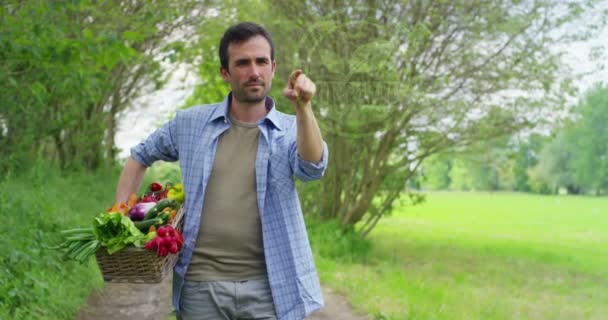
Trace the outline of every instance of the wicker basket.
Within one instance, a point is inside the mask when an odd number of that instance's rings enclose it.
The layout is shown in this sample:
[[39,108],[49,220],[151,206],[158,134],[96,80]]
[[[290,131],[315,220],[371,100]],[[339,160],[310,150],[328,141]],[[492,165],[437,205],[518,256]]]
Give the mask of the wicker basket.
[[[110,256],[104,246],[96,252],[96,257],[99,268],[105,281],[117,282],[140,283],[159,283],[166,275],[170,273],[177,260],[178,254],[170,254],[164,257],[157,256],[156,252],[147,250],[143,248],[137,248],[132,246],[128,246]],[[173,227],[181,231],[182,229],[184,209],[183,205],[178,211],[172,223]]]

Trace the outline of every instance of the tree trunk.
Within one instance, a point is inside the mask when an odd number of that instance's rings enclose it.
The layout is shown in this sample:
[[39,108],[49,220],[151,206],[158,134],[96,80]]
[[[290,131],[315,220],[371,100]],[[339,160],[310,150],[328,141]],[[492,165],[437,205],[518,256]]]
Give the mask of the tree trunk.
[[109,114],[107,116],[107,126],[106,128],[104,146],[105,150],[104,154],[105,158],[109,161],[114,161],[116,155],[115,142],[115,138],[117,127],[116,118],[119,108],[120,99],[118,90],[115,90],[112,100]]
[[65,154],[63,142],[60,136],[60,132],[53,135],[53,137],[55,142],[57,155],[58,155],[59,163],[59,167],[63,170],[66,166],[66,162],[67,160]]

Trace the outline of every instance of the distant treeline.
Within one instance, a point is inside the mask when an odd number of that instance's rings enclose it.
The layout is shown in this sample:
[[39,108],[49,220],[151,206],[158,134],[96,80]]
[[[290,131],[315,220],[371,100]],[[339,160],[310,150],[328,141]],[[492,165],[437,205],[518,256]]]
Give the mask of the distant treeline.
[[438,190],[508,190],[549,194],[561,193],[576,194],[605,195],[608,191],[608,85],[598,84],[588,91],[574,109],[571,117],[549,135],[531,134],[523,138],[506,137],[483,142],[459,152],[438,154],[430,158],[423,164],[420,177],[422,188]]

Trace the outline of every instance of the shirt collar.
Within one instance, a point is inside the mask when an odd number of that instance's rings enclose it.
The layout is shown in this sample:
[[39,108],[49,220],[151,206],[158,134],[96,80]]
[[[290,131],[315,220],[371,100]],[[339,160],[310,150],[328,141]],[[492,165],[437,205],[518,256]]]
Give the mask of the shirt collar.
[[[265,106],[269,111],[265,118],[260,121],[265,121],[270,122],[273,126],[279,130],[282,130],[281,124],[280,124],[278,111],[276,109],[274,100],[271,97],[267,96],[265,100]],[[226,97],[219,107],[214,110],[210,121],[214,121],[218,119],[229,120],[228,116],[229,108],[232,97],[232,91]]]

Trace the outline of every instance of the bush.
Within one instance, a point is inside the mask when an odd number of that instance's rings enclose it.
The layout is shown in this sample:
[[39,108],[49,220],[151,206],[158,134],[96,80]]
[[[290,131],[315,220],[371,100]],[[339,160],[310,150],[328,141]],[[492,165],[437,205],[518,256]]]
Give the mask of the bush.
[[342,231],[341,224],[337,221],[333,220],[321,222],[319,219],[308,218],[306,222],[309,237],[313,251],[315,255],[330,259],[339,262],[352,263],[356,262],[361,263],[367,261],[371,247],[371,242],[355,232],[353,228]]

